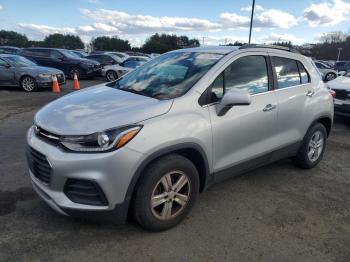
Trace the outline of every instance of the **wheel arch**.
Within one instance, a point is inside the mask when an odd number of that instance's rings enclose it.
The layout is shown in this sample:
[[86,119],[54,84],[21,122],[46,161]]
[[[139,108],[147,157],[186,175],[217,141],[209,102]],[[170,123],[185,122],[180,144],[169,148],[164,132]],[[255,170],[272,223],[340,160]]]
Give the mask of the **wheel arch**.
[[331,117],[329,116],[322,116],[320,117],[313,121],[314,122],[310,125],[309,129],[310,128],[315,124],[318,123],[320,123],[325,126],[327,133],[327,137],[329,136],[332,128],[333,122]]
[[143,170],[153,162],[162,157],[171,154],[178,154],[183,156],[187,158],[195,165],[197,169],[199,174],[200,184],[200,192],[204,191],[209,183],[209,163],[206,155],[204,151],[201,146],[195,143],[183,143],[181,144],[175,145],[164,148],[153,153],[144,160],[138,167],[128,187],[125,199],[127,203],[128,207],[130,207],[130,203],[134,194],[134,192],[138,182],[142,175]]

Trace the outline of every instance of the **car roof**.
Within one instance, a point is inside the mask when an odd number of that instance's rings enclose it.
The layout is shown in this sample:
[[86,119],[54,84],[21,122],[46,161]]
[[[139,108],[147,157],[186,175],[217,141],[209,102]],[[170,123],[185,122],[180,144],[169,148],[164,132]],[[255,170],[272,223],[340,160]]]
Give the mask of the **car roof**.
[[183,49],[176,50],[173,52],[201,52],[206,53],[221,54],[225,55],[226,54],[239,50],[240,47],[238,46],[206,46],[204,47],[187,48]]
[[21,49],[21,48],[10,46],[0,46],[0,48],[7,48],[18,49],[16,50],[20,49]]
[[18,55],[8,54],[0,54],[0,58],[16,57],[20,57]]

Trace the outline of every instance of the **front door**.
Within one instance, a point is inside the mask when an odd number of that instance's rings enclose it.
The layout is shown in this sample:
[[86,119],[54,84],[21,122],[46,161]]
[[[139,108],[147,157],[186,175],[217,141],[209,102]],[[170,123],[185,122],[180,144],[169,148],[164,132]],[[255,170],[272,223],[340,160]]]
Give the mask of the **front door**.
[[[226,170],[230,170],[229,168],[251,160],[263,160],[276,146],[274,142],[274,132],[276,119],[277,117],[276,112],[277,104],[274,92],[270,90],[272,83],[269,83],[269,72],[268,61],[264,52],[257,52],[252,55],[248,55],[242,56],[233,61],[214,82],[212,85],[212,98],[215,102],[209,105],[209,109],[212,127],[213,141],[213,168],[216,173]],[[217,101],[219,102],[225,92],[231,88],[236,88],[243,89],[251,94],[251,105],[235,106],[222,116],[216,114]]]

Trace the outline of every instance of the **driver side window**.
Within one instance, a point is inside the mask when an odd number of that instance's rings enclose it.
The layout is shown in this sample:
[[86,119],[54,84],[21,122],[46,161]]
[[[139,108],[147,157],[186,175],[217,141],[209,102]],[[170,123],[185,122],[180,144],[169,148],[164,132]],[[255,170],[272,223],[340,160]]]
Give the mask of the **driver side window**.
[[255,55],[253,56],[248,56],[242,57],[236,60],[224,70],[224,72],[219,75],[211,85],[210,99],[210,103],[217,102],[221,100],[225,92],[226,92],[232,88],[242,89],[247,91],[252,95],[267,92],[269,84],[268,81],[268,76],[267,65],[265,57],[260,55]]

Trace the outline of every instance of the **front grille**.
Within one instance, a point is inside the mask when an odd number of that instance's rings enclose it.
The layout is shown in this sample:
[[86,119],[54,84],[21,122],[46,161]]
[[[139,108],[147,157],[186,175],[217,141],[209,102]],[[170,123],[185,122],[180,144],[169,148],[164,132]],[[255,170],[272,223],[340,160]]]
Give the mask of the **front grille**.
[[51,177],[52,169],[45,155],[42,154],[36,150],[30,147],[27,150],[27,159],[29,167],[34,176],[42,182],[49,185]]
[[81,204],[101,206],[105,206],[109,204],[102,190],[98,184],[94,181],[73,179],[68,179],[64,187],[64,192],[69,199],[73,202]]
[[346,90],[340,90],[334,89],[334,90],[336,93],[336,98],[338,99],[347,100],[345,99],[350,99],[350,91]]
[[34,126],[34,132],[38,138],[39,138],[50,144],[55,146],[59,145],[60,137],[57,135],[43,129],[37,126]]

